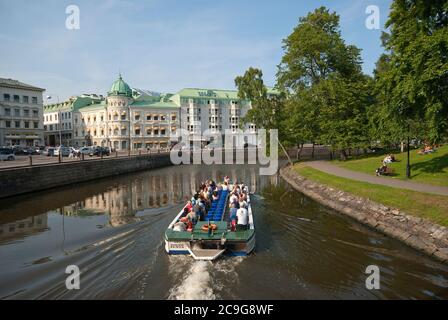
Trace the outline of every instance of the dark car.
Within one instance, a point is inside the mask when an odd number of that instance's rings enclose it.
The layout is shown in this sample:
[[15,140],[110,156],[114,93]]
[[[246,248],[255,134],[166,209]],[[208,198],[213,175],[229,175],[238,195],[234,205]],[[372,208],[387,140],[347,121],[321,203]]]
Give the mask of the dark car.
[[91,155],[95,156],[99,156],[103,155],[104,156],[108,156],[110,155],[110,151],[109,148],[101,147],[94,147],[92,151]]

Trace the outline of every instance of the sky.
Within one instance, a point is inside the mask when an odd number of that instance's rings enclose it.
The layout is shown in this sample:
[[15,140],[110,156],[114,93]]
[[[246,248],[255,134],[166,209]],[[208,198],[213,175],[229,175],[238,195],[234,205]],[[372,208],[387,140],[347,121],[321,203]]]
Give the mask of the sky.
[[[262,69],[266,85],[275,86],[275,75],[283,53],[282,40],[291,33],[301,17],[323,5],[340,14],[342,35],[347,44],[352,44],[362,49],[363,69],[365,73],[372,74],[376,62],[383,51],[380,39],[392,0],[219,0],[92,0],[86,1],[66,0],[0,0],[0,77],[14,79],[47,89],[45,94],[61,101],[73,95],[85,93],[95,93],[105,95],[120,73],[131,87],[161,92],[176,92],[183,88],[234,89],[235,76],[242,75],[250,66]],[[376,5],[380,10],[380,30],[370,30],[364,25],[367,18],[366,7]],[[79,9],[79,30],[66,29],[66,7],[75,4]]]

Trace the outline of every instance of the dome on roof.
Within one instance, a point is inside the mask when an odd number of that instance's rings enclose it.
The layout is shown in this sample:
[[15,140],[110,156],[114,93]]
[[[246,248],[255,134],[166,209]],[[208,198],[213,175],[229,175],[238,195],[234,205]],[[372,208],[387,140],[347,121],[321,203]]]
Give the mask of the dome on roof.
[[120,73],[118,80],[117,80],[113,83],[109,92],[108,93],[109,97],[111,95],[120,95],[130,97],[132,97],[132,90],[126,82],[122,79],[121,75]]

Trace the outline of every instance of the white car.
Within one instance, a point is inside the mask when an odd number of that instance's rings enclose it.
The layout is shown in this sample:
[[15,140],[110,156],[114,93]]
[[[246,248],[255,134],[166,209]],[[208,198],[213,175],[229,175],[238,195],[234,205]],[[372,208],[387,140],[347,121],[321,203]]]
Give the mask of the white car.
[[59,156],[60,153],[62,157],[68,157],[70,155],[71,151],[72,150],[68,147],[59,147],[54,150],[54,156]]
[[15,156],[12,149],[6,148],[0,148],[0,161],[10,161],[15,160]]

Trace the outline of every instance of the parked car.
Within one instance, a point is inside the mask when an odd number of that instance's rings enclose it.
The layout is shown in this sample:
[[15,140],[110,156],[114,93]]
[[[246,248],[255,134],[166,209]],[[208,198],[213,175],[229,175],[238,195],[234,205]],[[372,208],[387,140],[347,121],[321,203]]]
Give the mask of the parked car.
[[42,154],[46,156],[54,156],[54,152],[55,148],[53,147],[49,147],[45,148]]
[[78,151],[82,154],[86,155],[90,155],[91,151],[91,148],[89,147],[80,147]]
[[15,156],[12,148],[0,148],[0,161],[10,161],[15,160]]
[[101,156],[101,153],[104,156],[109,156],[110,154],[110,150],[107,148],[98,146],[93,148],[90,154],[96,156]]
[[61,155],[63,157],[68,157],[70,155],[71,151],[72,150],[68,147],[57,147],[59,148],[55,148],[54,152],[54,156],[58,156]]

